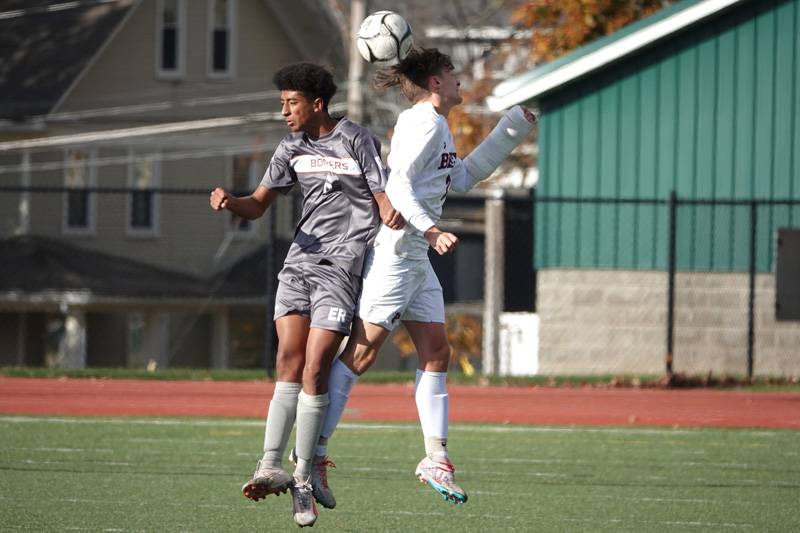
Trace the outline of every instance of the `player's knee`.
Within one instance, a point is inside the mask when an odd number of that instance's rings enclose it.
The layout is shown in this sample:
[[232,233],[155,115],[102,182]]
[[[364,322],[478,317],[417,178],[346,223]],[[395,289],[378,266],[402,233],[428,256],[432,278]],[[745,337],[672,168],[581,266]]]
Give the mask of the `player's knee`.
[[304,359],[304,353],[288,350],[283,350],[279,348],[276,360],[276,370],[278,381],[300,382],[303,375]]
[[426,365],[425,370],[432,372],[436,372],[447,373],[449,365],[449,360],[441,361],[435,360],[433,361],[429,361]]
[[449,366],[451,350],[448,344],[446,343],[439,346],[435,346],[428,350],[424,357],[425,363],[424,367],[426,371],[439,372],[447,372]]
[[322,365],[317,362],[305,364],[302,370],[302,381],[304,388],[313,392],[318,393],[327,387],[327,377],[323,382],[323,372]]

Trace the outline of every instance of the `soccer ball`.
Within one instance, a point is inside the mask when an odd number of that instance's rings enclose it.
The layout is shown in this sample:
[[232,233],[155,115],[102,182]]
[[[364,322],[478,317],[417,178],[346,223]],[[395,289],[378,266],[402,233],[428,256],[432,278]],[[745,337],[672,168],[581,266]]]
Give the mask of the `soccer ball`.
[[357,48],[364,59],[371,63],[391,63],[398,62],[406,57],[412,46],[413,42],[411,28],[403,17],[393,11],[378,11],[367,16],[361,24],[356,40]]

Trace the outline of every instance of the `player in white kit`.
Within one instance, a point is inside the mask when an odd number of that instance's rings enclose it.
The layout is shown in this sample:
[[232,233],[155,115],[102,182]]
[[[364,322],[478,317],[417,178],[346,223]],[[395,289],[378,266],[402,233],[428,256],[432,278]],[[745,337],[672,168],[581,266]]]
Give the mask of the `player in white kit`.
[[400,114],[395,127],[388,160],[390,173],[385,191],[392,204],[407,221],[405,228],[397,230],[382,226],[366,258],[358,315],[345,350],[333,366],[329,383],[330,403],[322,429],[312,471],[312,482],[316,499],[327,507],[334,507],[335,500],[327,481],[326,467],[332,464],[327,456],[327,442],[341,417],[350,391],[357,378],[374,363],[379,348],[396,325],[402,321],[417,348],[419,361],[416,377],[415,398],[424,437],[426,455],[417,466],[416,475],[450,501],[461,504],[467,501],[467,494],[455,483],[453,466],[447,455],[448,419],[448,399],[446,381],[450,352],[444,325],[445,319],[442,289],[428,258],[428,246],[441,255],[453,251],[458,243],[458,237],[437,227],[448,190],[467,191],[491,174],[508,155],[533,129],[537,118],[526,109],[518,106],[508,111],[485,140],[463,160],[458,157],[447,119],[448,112],[461,102],[460,85],[449,57],[435,49],[411,50],[404,60],[378,75],[378,87],[387,88],[397,84],[413,106]]

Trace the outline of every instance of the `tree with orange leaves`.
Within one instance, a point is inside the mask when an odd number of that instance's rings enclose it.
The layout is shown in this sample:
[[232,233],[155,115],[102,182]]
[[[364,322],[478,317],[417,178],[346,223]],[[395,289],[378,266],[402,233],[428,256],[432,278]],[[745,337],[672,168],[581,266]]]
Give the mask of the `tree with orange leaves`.
[[512,21],[520,27],[533,29],[530,44],[530,57],[534,62],[550,61],[602,36],[612,33],[633,22],[650,15],[671,3],[667,0],[529,0],[513,10]]
[[[459,154],[463,157],[473,149],[486,135],[494,125],[497,117],[467,112],[471,104],[478,105],[492,92],[493,84],[488,71],[505,62],[510,54],[520,54],[520,42],[524,42],[529,50],[527,61],[523,61],[523,68],[530,68],[538,63],[551,61],[579,47],[649,15],[672,3],[670,0],[528,0],[519,3],[512,11],[512,22],[520,31],[529,30],[530,36],[528,40],[512,39],[493,51],[485,63],[486,67],[483,78],[475,81],[463,93],[465,105],[461,109],[457,108],[450,115],[450,127],[454,135]],[[520,163],[529,165],[533,161],[518,161]]]

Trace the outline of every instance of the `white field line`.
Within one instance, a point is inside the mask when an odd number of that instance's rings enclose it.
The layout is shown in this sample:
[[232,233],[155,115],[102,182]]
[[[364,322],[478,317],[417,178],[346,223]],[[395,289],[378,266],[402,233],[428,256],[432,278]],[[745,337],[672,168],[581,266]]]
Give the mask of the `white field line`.
[[748,500],[744,501],[738,500],[720,500],[697,498],[671,498],[649,497],[633,497],[613,495],[594,494],[588,495],[575,495],[565,494],[559,496],[559,498],[580,499],[581,501],[590,500],[623,500],[629,502],[652,503],[680,503],[704,505],[729,505],[734,504],[744,506],[762,505],[773,506],[773,501],[762,501]]
[[739,528],[752,528],[756,525],[747,523],[715,523],[711,522],[689,521],[660,521],[659,524],[670,525],[684,526],[709,527]]
[[125,439],[125,443],[140,443],[144,444],[157,443],[167,443],[171,442],[179,444],[184,444],[192,442],[201,442],[204,446],[217,444],[218,445],[230,445],[230,440],[216,439],[207,438],[194,439],[163,437],[158,438],[133,438]]
[[[532,459],[481,457],[471,457],[470,462],[477,463],[535,465],[545,466],[552,465],[595,465],[597,461],[564,459]],[[677,461],[668,461],[660,464],[673,466],[710,467],[733,470],[754,470],[773,467],[769,464],[741,463],[713,463]],[[33,452],[80,453],[116,453],[110,449],[59,449],[37,448],[14,447],[2,449],[12,451]],[[202,451],[194,451],[193,454],[214,457],[252,457],[257,454],[253,452],[239,451]],[[151,439],[131,439],[127,442],[145,442],[153,444],[166,443],[186,443],[187,439],[163,438],[153,438]],[[630,461],[616,461],[604,460],[603,465],[630,465]],[[143,449],[139,452],[148,455],[165,455],[163,451]],[[211,441],[203,440],[202,444],[229,444],[229,441]],[[336,454],[341,459],[357,459],[361,456],[353,456],[346,454]],[[375,457],[370,457],[375,460],[382,459],[390,460],[396,458],[387,456]],[[352,469],[365,471],[380,470],[367,467],[361,467]],[[661,476],[647,476],[651,480],[662,480],[667,478]],[[491,471],[478,471],[471,468],[470,473],[491,473]],[[540,476],[555,476],[557,474],[539,473]],[[759,483],[753,480],[743,480],[750,483]],[[701,481],[708,481],[703,478],[697,478]],[[49,461],[37,461],[45,464]],[[123,465],[128,463],[117,463]]]
[[4,447],[3,450],[22,451],[47,452],[62,453],[114,453],[114,450],[102,448],[85,448],[87,449],[79,448],[60,448],[38,447]]
[[[346,471],[367,472],[406,473],[410,472],[410,469],[395,469],[368,467],[350,467]],[[569,477],[565,474],[540,472],[524,472],[515,474],[518,476],[555,478],[559,477]],[[496,474],[496,471],[483,470],[479,470],[463,468],[459,470],[463,473],[467,473],[470,475],[489,475]]]
[[380,514],[385,515],[413,516],[445,516],[445,512],[426,512],[404,511],[379,511]]
[[[702,505],[727,505],[734,504],[746,506],[759,505],[767,505],[771,506],[774,502],[749,500],[747,501],[738,501],[705,499],[699,498],[668,498],[646,497],[631,497],[615,495],[589,494],[574,495],[562,494],[558,498],[578,499],[582,501],[591,500],[619,500],[628,502],[651,503],[680,503]],[[507,500],[510,496],[507,492],[477,490],[473,490],[469,492],[470,497],[482,496],[491,497],[501,497]],[[523,498],[529,498],[533,493],[515,494]]]
[[[447,512],[425,512],[415,511],[393,510],[381,510],[376,512],[381,515],[400,516],[429,516],[444,517],[449,516],[453,513]],[[513,519],[514,515],[477,514],[465,512],[462,514],[463,507],[455,506],[452,509],[462,518],[505,520]],[[340,513],[337,509],[337,514],[363,514],[363,510],[341,510]]]
[[[202,427],[206,426],[219,427],[264,427],[263,420],[222,419],[190,419],[103,417],[42,417],[13,415],[9,416],[0,415],[0,423],[37,423],[88,424],[141,425]],[[456,432],[515,433],[586,433],[632,435],[690,435],[707,430],[708,428],[685,429],[659,428],[586,427],[520,426],[475,424],[451,424],[449,429]],[[415,423],[402,424],[360,423],[341,423],[337,428],[342,429],[375,431],[373,430],[418,431],[419,426]],[[757,429],[735,428],[737,432],[756,436],[773,437],[786,434],[785,431],[773,431]]]
[[[145,500],[117,499],[100,499],[78,498],[56,498],[48,497],[48,502],[54,502],[80,504],[94,504],[120,506],[124,505],[135,506],[151,506],[152,502]],[[237,504],[214,504],[194,503],[190,505],[195,508],[223,509],[244,510]],[[31,502],[30,498],[16,498],[0,496],[0,501],[17,502]],[[186,508],[186,502],[166,502],[160,501],[158,505],[168,505],[174,507]]]
[[666,526],[689,526],[703,528],[707,528],[711,527],[718,528],[741,528],[750,529],[755,527],[755,524],[743,523],[727,523],[692,521],[645,521],[617,519],[602,519],[594,517],[592,518],[562,518],[561,521],[568,522],[602,523],[619,524],[640,524],[644,527],[657,525]]
[[[570,459],[548,459],[504,458],[478,458],[470,459],[474,462],[485,463],[485,462],[505,464],[529,464],[550,465],[554,464],[575,465],[588,465],[597,464],[597,461]],[[737,469],[746,470],[771,466],[766,464],[746,463],[721,463],[674,460],[663,462],[666,464],[678,466],[703,467],[716,467],[730,469]],[[631,465],[630,461],[613,460],[615,461],[604,460],[602,464]]]
[[[56,461],[42,460],[25,459],[21,459],[13,462],[35,465],[63,465],[65,464],[63,460]],[[125,462],[105,461],[93,461],[90,463],[94,465],[113,466],[134,466],[134,463]]]
[[101,529],[72,526],[65,526],[63,531],[98,531],[112,533],[147,533],[148,530],[143,530],[139,529],[135,530],[130,529],[110,528]]
[[[515,475],[531,478],[569,478],[570,474],[532,471],[526,471]],[[348,471],[364,473],[378,472],[402,474],[407,473],[409,469],[395,469],[364,467],[350,467]],[[630,501],[677,502],[695,503],[712,502],[712,500],[690,499],[631,498],[622,498]],[[56,461],[25,459],[20,459],[11,463],[35,465],[63,464],[63,461]],[[465,469],[461,472],[471,475],[480,476],[493,475],[497,471],[491,470]],[[106,461],[93,461],[92,464],[106,466],[134,466],[134,463]],[[787,481],[768,481],[765,486],[776,487],[794,487],[795,483]],[[764,485],[764,480],[746,479],[737,479],[736,483],[752,486]],[[717,483],[720,481],[703,478],[695,478],[691,481],[698,483]],[[238,456],[250,456],[254,454],[237,453]],[[597,496],[598,499],[604,496]]]
[[[198,419],[124,418],[85,418],[18,416],[0,416],[0,424],[46,423],[59,424],[90,424],[139,425],[202,427],[263,427],[263,422],[259,420]],[[521,426],[517,427],[482,425],[453,425],[449,429],[459,431],[537,433],[557,432],[562,433],[580,433],[584,432],[633,435],[648,434],[663,435],[665,431],[674,434],[693,434],[698,430],[676,430],[668,428],[657,430],[638,428],[596,428],[568,427],[562,428]],[[417,424],[376,424],[344,423],[339,425],[339,429],[365,430],[369,431],[382,430],[419,431]],[[677,461],[668,464],[680,466],[712,466],[720,468],[747,470],[770,466],[744,463],[707,463],[691,461]],[[515,462],[533,464],[583,464],[584,461],[524,459],[493,459],[492,462]],[[141,442],[176,442],[185,443],[186,439],[172,438],[137,438]],[[740,431],[756,436],[775,437],[786,433],[757,430],[749,432],[745,429]],[[203,439],[204,444],[227,444],[229,441]],[[739,482],[757,486],[762,481],[752,480],[736,480]],[[779,481],[768,484],[772,486],[794,486],[788,482]],[[528,475],[555,476],[554,474],[535,473]],[[251,456],[244,452],[236,452],[236,456]],[[696,482],[710,482],[704,478],[696,478]],[[202,452],[206,455],[216,455],[220,452]],[[474,458],[479,462],[484,462],[488,459]]]
[[[379,511],[380,514],[385,515],[414,516],[449,516],[451,513],[441,512],[428,512],[406,511]],[[515,517],[511,515],[478,514],[468,513],[462,515],[459,511],[459,517],[480,519],[489,519],[498,520],[496,519],[509,520]]]
[[[490,457],[474,457],[470,460],[476,463],[546,465],[591,465],[597,463],[587,460],[553,459],[494,458]],[[748,470],[771,467],[766,464],[742,463],[713,463],[676,461],[666,463],[673,466],[710,467],[738,470]],[[4,449],[9,450],[34,452],[79,453],[115,453],[113,449],[79,449],[57,448],[35,448],[15,447]],[[232,455],[240,457],[252,457],[254,453],[242,451],[235,452],[205,451],[192,452],[196,455],[228,457]],[[166,438],[144,438],[142,439],[130,439],[126,442],[167,443],[187,443],[186,439]],[[229,441],[216,441],[202,440],[203,444],[229,444]],[[621,461],[604,461],[604,464],[613,464],[624,465],[630,463]],[[364,471],[381,470],[367,467],[352,468],[352,470]],[[537,473],[541,476],[555,476],[557,474]],[[346,454],[340,454],[339,458],[351,458]],[[470,470],[471,473],[481,473],[481,471]],[[391,457],[385,456],[381,459],[394,459]],[[163,453],[159,451],[153,452],[158,455]],[[39,461],[46,465],[49,461]],[[652,477],[649,479],[662,479],[659,477]],[[143,453],[150,453],[146,449]],[[128,463],[117,463],[123,465]]]
[[[115,533],[147,533],[149,530],[135,529],[108,528],[100,529],[93,527],[92,528],[73,526],[64,526],[62,531],[85,531]],[[11,530],[26,531],[30,531],[30,526],[3,524],[4,531]]]
[[[746,523],[724,523],[693,521],[647,521],[616,519],[580,518],[562,518],[562,522],[577,522],[596,523],[601,522],[615,524],[633,524],[640,525],[645,529],[651,529],[654,525],[669,526],[687,526],[708,528],[713,527],[750,529],[756,527],[752,524]],[[421,512],[395,510],[391,511],[377,511],[382,515],[411,516],[447,516],[451,513],[441,512]],[[476,514],[468,513],[462,514],[459,512],[460,517],[467,518],[501,520],[509,520],[515,517],[512,515]],[[342,510],[339,514],[353,514],[361,511],[346,511]]]

